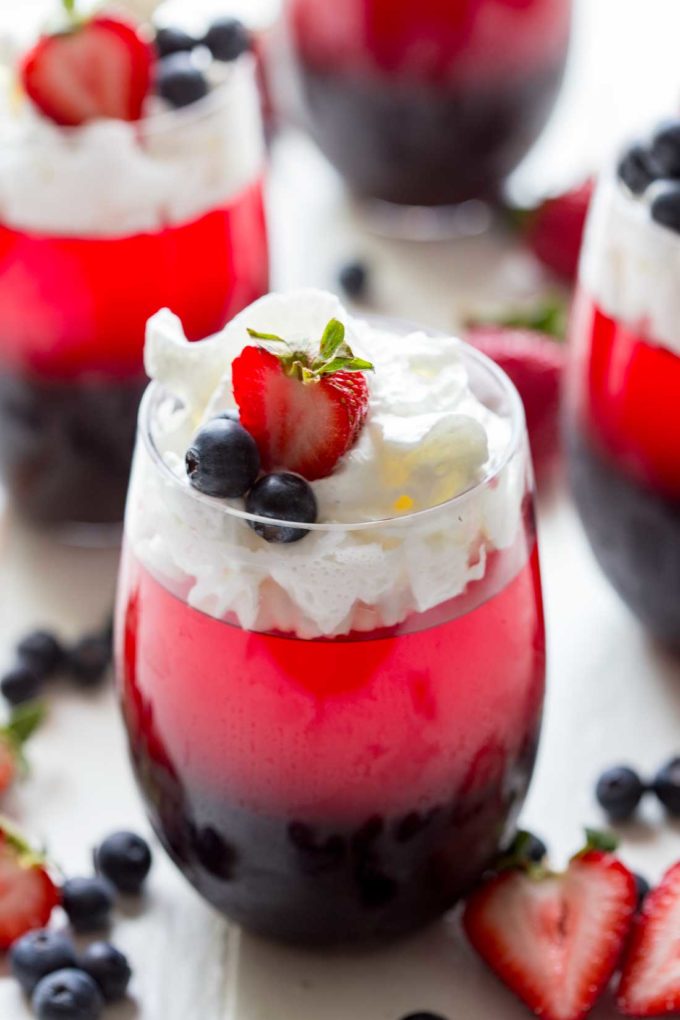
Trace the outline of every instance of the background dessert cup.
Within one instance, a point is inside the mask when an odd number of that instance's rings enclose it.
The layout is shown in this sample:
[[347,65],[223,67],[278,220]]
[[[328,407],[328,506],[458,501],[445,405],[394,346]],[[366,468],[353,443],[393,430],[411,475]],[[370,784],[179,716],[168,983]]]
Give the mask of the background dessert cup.
[[[249,526],[258,520],[234,504],[203,496],[188,486],[174,449],[187,424],[182,400],[156,382],[144,398],[128,506],[117,619],[118,679],[134,767],[153,825],[176,864],[209,902],[246,927],[280,939],[311,943],[392,937],[414,928],[444,912],[477,879],[513,827],[531,775],[539,732],[545,665],[543,621],[526,435],[520,401],[508,380],[483,356],[449,339],[437,356],[455,360],[465,390],[434,390],[423,361],[410,383],[435,408],[449,393],[456,423],[440,403],[441,422],[477,433],[463,415],[473,406],[497,438],[476,482],[442,504],[385,519],[338,522],[374,431],[393,427],[375,405],[364,438],[334,475],[313,484],[324,519],[291,545],[268,544]],[[229,325],[226,343],[247,344],[245,325],[278,327],[287,298],[261,301]],[[422,443],[413,447],[411,482],[439,484]],[[168,340],[168,361],[157,375],[180,378],[181,347]],[[374,327],[352,326],[367,352],[380,354]],[[417,352],[423,333],[390,340]],[[160,316],[151,331],[172,334],[173,323]],[[417,437],[425,409],[404,421]],[[399,398],[398,373],[382,392]],[[390,465],[382,459],[367,464],[374,476]],[[195,384],[207,378],[193,353]],[[459,470],[471,450],[460,439]]]

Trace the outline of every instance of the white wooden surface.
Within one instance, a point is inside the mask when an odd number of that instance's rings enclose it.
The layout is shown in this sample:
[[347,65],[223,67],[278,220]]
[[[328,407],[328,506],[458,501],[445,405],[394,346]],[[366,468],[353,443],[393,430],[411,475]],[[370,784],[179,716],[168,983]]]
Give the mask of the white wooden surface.
[[[136,965],[132,1001],[107,1012],[111,1020],[392,1020],[414,1009],[434,1009],[452,1020],[525,1017],[525,1011],[486,974],[457,935],[455,920],[442,923],[393,949],[366,954],[316,956],[273,946],[234,931],[199,900],[158,853],[146,900],[137,914],[119,914],[112,934]],[[680,665],[647,640],[596,569],[570,504],[560,485],[541,502],[540,527],[549,636],[549,690],[543,739],[535,780],[522,820],[552,843],[559,861],[577,847],[582,825],[602,820],[592,800],[593,779],[604,765],[627,758],[649,772],[680,747]],[[485,237],[459,244],[411,245],[370,237],[348,209],[334,176],[304,141],[290,137],[275,152],[271,189],[275,285],[330,284],[336,264],[347,255],[363,253],[376,268],[375,309],[448,327],[468,308],[501,304],[511,295],[531,294],[539,284],[529,263],[510,252],[507,242]],[[524,193],[561,183],[596,161],[621,134],[649,116],[680,104],[680,13],[676,0],[580,0],[573,67],[557,117],[517,185]],[[88,868],[92,843],[116,826],[147,829],[126,760],[120,722],[111,690],[87,698],[58,688],[52,694],[50,719],[31,747],[32,777],[13,792],[2,807],[47,844],[57,861],[71,874]],[[30,533],[9,518],[0,538],[0,664],[9,657],[13,638],[41,622],[72,636],[99,622],[112,602],[116,561],[115,550],[74,550]],[[653,804],[648,804],[639,823],[624,829],[623,856],[654,880],[680,853],[680,827],[665,824]],[[0,1020],[25,1020],[30,1014],[0,961]],[[595,1013],[596,1020],[614,1020],[612,1005],[605,1003]]]

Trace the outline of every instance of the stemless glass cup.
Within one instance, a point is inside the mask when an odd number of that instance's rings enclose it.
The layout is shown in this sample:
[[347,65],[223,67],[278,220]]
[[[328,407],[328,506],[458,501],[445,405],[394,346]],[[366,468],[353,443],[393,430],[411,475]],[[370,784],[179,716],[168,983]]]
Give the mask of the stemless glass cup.
[[[258,519],[199,493],[169,469],[154,441],[154,428],[175,400],[154,383],[143,400],[127,510],[116,623],[117,673],[133,765],[153,826],[177,866],[206,899],[242,926],[281,940],[312,944],[381,939],[400,935],[442,914],[476,881],[513,829],[533,770],[544,694],[545,645],[528,446],[521,402],[508,379],[482,355],[461,344],[476,396],[512,423],[512,437],[484,479],[446,504],[394,519],[353,524],[315,524],[292,545],[267,544],[248,525]],[[456,595],[449,598],[453,577],[463,577]]]
[[549,115],[561,83],[569,38],[571,0],[360,0],[331,3],[326,0],[286,0],[287,23],[300,80],[310,130],[322,150],[356,196],[403,206],[449,206],[469,200],[495,198],[501,185],[535,141]]
[[[230,70],[229,75],[208,97],[182,110],[153,114],[134,125],[108,121],[72,130],[40,125],[6,130],[0,180],[0,469],[19,515],[32,522],[57,526],[113,524],[122,520],[139,403],[145,384],[142,359],[145,324],[150,315],[166,305],[182,316],[192,340],[216,332],[232,315],[268,290],[268,253],[262,194],[263,153],[253,58],[246,54]],[[53,223],[56,210],[45,208],[45,190],[59,191],[73,206],[73,226],[66,230],[41,225],[41,211]],[[57,147],[59,164],[50,164],[52,145]],[[126,173],[126,153],[133,162],[134,173]],[[21,166],[30,168],[22,181]]]
[[652,221],[648,200],[634,197],[612,173],[605,174],[599,185],[589,220],[570,332],[570,356],[565,419],[572,489],[590,544],[606,576],[638,618],[662,639],[680,646],[680,235]]

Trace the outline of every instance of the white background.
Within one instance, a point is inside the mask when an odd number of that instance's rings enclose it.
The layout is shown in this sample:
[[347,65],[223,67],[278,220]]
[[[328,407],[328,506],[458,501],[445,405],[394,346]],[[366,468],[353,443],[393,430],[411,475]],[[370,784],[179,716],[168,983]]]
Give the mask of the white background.
[[[135,963],[134,1001],[106,1012],[112,1020],[394,1020],[411,1010],[434,1009],[452,1020],[525,1017],[525,1011],[484,970],[457,935],[455,920],[436,926],[394,949],[353,956],[311,956],[240,936],[200,902],[159,854],[147,898],[138,916],[119,914],[113,935]],[[605,765],[628,759],[647,772],[680,748],[680,665],[648,641],[598,573],[568,499],[559,486],[541,500],[540,527],[549,635],[549,686],[544,734],[536,776],[522,821],[549,839],[559,862],[578,846],[582,825],[602,821],[592,797],[593,780]],[[348,207],[336,179],[305,141],[290,136],[275,147],[271,185],[274,285],[332,284],[336,266],[345,256],[361,253],[374,265],[375,309],[451,328],[467,310],[503,304],[511,295],[531,295],[539,284],[532,266],[498,238],[485,237],[455,244],[416,245],[373,238]],[[577,6],[575,41],[568,80],[554,121],[515,185],[522,194],[538,193],[569,181],[596,163],[619,139],[650,117],[680,106],[680,6],[676,0],[582,0]],[[121,728],[112,692],[85,698],[65,689],[53,692],[49,722],[31,747],[32,775],[2,806],[48,845],[56,860],[71,874],[88,869],[91,844],[112,829],[126,825],[147,831],[125,757]],[[38,623],[52,624],[71,637],[103,619],[111,603],[115,577],[115,551],[72,550],[25,531],[17,521],[7,520],[0,550],[0,664],[10,659],[12,639]],[[654,804],[648,804],[639,823],[622,829],[624,859],[654,880],[680,853],[680,827],[664,823]],[[0,961],[0,1020],[22,1020],[29,1015]],[[0,0],[0,30],[43,2]],[[593,1014],[599,1020],[616,1016],[606,1002]]]

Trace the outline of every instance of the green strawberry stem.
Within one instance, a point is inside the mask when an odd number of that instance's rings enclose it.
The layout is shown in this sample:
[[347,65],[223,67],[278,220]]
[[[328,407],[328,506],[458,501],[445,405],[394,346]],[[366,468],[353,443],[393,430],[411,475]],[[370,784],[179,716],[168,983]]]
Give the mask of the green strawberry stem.
[[77,0],[62,0],[63,5],[65,10],[68,15],[72,17],[76,14],[76,6]]
[[496,861],[493,867],[494,871],[520,870],[525,872],[531,877],[539,879],[546,877],[550,872],[542,862],[533,861],[529,855],[532,839],[530,833],[520,829],[509,847]]
[[[355,357],[345,338],[346,332],[345,327],[338,319],[332,319],[327,323],[317,349],[309,342],[303,343],[301,347],[295,348],[287,341],[276,334],[261,332],[248,328],[247,332],[251,338],[258,340],[263,348],[278,358],[286,374],[305,383],[317,381],[322,377],[340,371],[371,371],[375,369],[371,362]],[[284,345],[285,352],[281,351],[278,345]]]
[[609,853],[615,852],[618,847],[619,841],[616,835],[611,832],[598,830],[586,827],[585,831],[586,839],[586,843],[584,847],[576,856],[581,856],[591,851],[599,851]]
[[43,722],[46,715],[46,709],[43,702],[33,701],[21,705],[15,708],[8,723],[1,732],[12,741],[19,750],[24,745]]
[[17,852],[20,864],[26,868],[44,865],[46,860],[45,855],[34,848],[20,831],[6,816],[0,815],[0,835],[4,838],[5,842]]
[[496,316],[488,316],[480,318],[472,318],[466,322],[466,326],[480,326],[488,325],[531,330],[545,333],[559,340],[565,340],[568,317],[568,303],[562,296],[554,295],[527,309],[518,309]]

